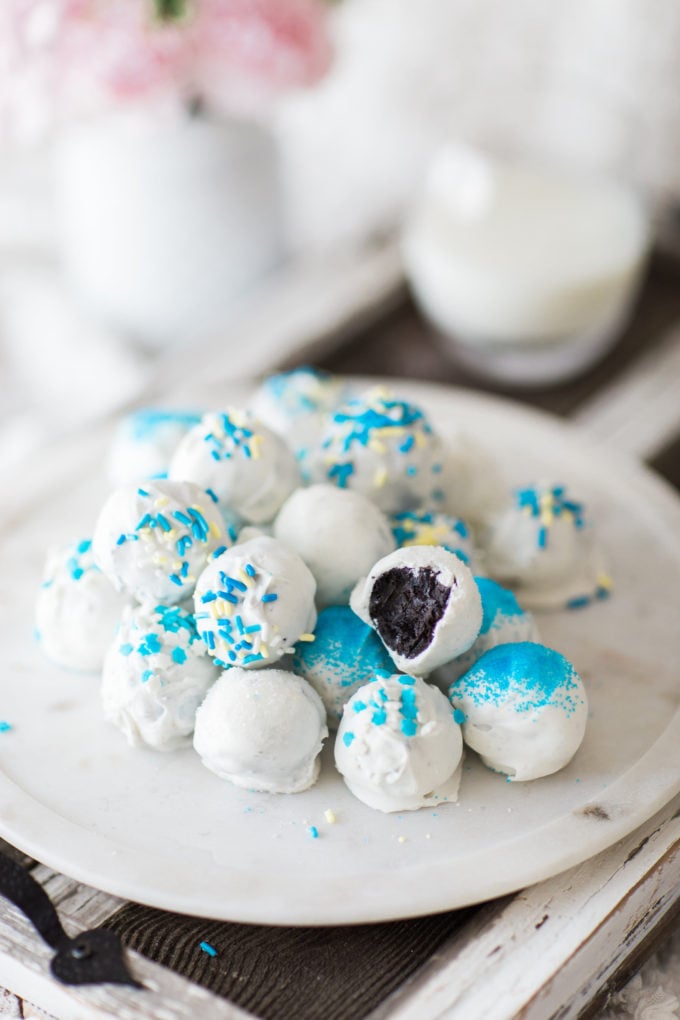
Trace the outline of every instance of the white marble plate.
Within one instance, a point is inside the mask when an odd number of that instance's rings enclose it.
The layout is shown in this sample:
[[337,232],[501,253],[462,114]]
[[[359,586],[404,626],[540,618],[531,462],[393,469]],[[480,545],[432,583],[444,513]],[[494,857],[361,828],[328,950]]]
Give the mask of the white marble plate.
[[[191,750],[167,755],[128,750],[120,735],[99,716],[97,676],[66,673],[44,661],[32,639],[32,603],[47,542],[88,534],[105,489],[101,466],[105,434],[89,434],[28,472],[5,498],[0,583],[0,717],[14,727],[0,736],[0,836],[54,868],[100,889],[151,905],[221,919],[284,924],[323,924],[376,921],[455,908],[517,890],[585,860],[634,829],[680,790],[680,723],[678,667],[680,656],[680,500],[645,470],[607,453],[595,453],[568,425],[501,401],[432,386],[397,383],[397,390],[424,404],[444,433],[456,417],[497,452],[511,480],[526,483],[539,476],[566,481],[591,509],[617,585],[613,599],[582,610],[542,616],[543,638],[574,661],[587,684],[592,711],[584,744],[569,767],[557,775],[527,784],[510,784],[468,755],[458,804],[389,816],[372,811],[348,795],[327,754],[321,781],[312,791],[292,796],[255,795],[229,786],[203,768]],[[326,822],[325,810],[334,811],[336,824]],[[311,838],[309,826],[318,827],[319,839]]]

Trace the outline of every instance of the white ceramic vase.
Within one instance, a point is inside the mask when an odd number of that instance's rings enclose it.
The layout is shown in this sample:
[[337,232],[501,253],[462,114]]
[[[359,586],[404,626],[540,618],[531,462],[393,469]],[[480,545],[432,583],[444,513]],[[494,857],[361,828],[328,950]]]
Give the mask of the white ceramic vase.
[[63,262],[67,277],[79,301],[95,314],[153,347],[181,343],[220,329],[227,321],[237,299],[279,262],[283,248],[276,149],[267,130],[254,123],[213,121],[202,115],[145,108],[116,113],[70,127],[59,139],[55,151],[55,186]]

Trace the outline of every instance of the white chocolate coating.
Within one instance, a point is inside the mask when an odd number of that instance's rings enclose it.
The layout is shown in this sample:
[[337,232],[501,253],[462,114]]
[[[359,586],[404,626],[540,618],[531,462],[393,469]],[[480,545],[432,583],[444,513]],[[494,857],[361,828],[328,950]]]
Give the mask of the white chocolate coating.
[[105,716],[123,732],[132,747],[146,746],[159,751],[171,751],[190,744],[197,709],[220,672],[207,654],[198,636],[192,614],[176,606],[130,607],[124,614],[119,631],[106,656],[102,677],[101,697]]
[[94,563],[90,539],[55,548],[49,551],[36,604],[36,624],[38,640],[44,653],[57,664],[75,670],[97,670],[101,668],[105,654],[111,642],[127,599],[115,590],[107,578]]
[[420,679],[400,674],[375,680],[359,689],[346,705],[335,742],[336,765],[350,791],[369,807],[385,812],[412,810],[457,799],[463,746],[460,728],[454,720],[451,708],[443,694]]
[[201,420],[201,415],[193,412],[153,408],[142,408],[124,417],[120,420],[113,436],[108,458],[107,471],[112,484],[116,486],[167,476],[171,458],[184,435]]
[[383,388],[374,388],[363,395],[347,402],[332,415],[316,450],[310,451],[309,470],[311,481],[328,483],[362,493],[386,513],[394,513],[428,503],[438,486],[439,475],[442,470],[441,444],[421,409],[397,399]]
[[159,480],[121,488],[114,491],[104,505],[97,520],[93,540],[94,560],[116,589],[127,592],[140,602],[176,603],[191,595],[198,576],[216,550],[230,543],[219,509],[209,494],[190,482]]
[[225,672],[211,690],[197,713],[194,746],[204,765],[219,776],[239,787],[273,793],[298,793],[312,786],[318,777],[320,769],[319,754],[328,732],[325,722],[325,710],[319,697],[306,681],[292,673],[278,669],[245,670],[234,668]]
[[[471,571],[457,556],[438,546],[415,546],[394,551],[376,563],[367,577],[358,582],[350,598],[350,606],[361,619],[376,629],[398,669],[423,676],[468,650],[477,637],[482,623],[482,608],[480,595]],[[403,577],[410,575],[417,587],[422,577],[434,577],[438,585],[448,590],[446,605],[434,626],[430,640],[425,647],[416,646],[416,650],[408,655],[397,650],[382,624],[377,623],[371,605],[376,582],[392,571],[404,571]],[[429,612],[429,599],[410,595],[410,581],[403,601],[411,604],[415,622]],[[410,632],[412,620],[404,620],[402,630]]]
[[300,471],[293,453],[282,438],[246,411],[229,409],[221,413],[208,413],[182,440],[171,461],[169,475],[173,479],[186,479],[215,492],[220,501],[248,523],[265,523],[273,519],[283,502],[301,482]]
[[314,575],[317,585],[317,602],[319,606],[347,604],[352,590],[357,581],[368,572],[374,563],[396,547],[387,517],[367,498],[353,491],[338,489],[330,485],[314,485],[293,493],[284,504],[274,522],[274,536],[300,555]]
[[484,539],[485,564],[491,576],[511,586],[524,607],[532,609],[551,609],[572,608],[609,594],[610,582],[605,572],[603,560],[580,504],[567,498],[565,487],[541,485],[517,490],[503,511],[490,520]]
[[469,670],[484,653],[497,645],[521,642],[529,642],[536,643],[540,641],[539,630],[532,614],[522,609],[511,592],[489,578],[475,577],[475,581],[480,592],[482,603],[483,617],[479,635],[467,652],[441,667],[430,676],[430,681],[436,683],[438,687],[448,693],[449,686],[458,677]]
[[329,373],[307,366],[265,378],[256,392],[249,406],[256,418],[283,437],[304,469],[309,449],[316,445],[327,422],[328,415],[340,404],[345,394],[345,387],[342,381]]
[[314,599],[316,585],[312,574],[299,555],[272,537],[259,536],[232,547],[211,562],[197,582],[194,598],[198,630],[210,653],[219,665],[226,667],[237,666],[249,669],[259,669],[271,665],[293,649],[297,641],[308,639],[316,622]]
[[539,644],[524,642],[497,646],[484,654],[470,670],[452,684],[449,692],[450,700],[462,722],[464,742],[478,752],[487,766],[506,775],[512,781],[526,781],[552,774],[565,766],[575,754],[583,739],[588,713],[587,697],[581,680],[574,668],[562,655]]
[[321,698],[327,710],[329,727],[337,728],[344,706],[355,691],[380,673],[391,673],[393,668],[390,656],[374,630],[357,617],[349,606],[328,606],[320,612],[315,629],[313,642],[301,642],[296,645],[291,668],[310,682]]

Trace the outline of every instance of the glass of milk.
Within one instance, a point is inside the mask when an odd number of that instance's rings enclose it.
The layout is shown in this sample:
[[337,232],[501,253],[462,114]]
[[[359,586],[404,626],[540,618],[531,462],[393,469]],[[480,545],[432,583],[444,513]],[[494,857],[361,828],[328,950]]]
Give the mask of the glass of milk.
[[495,158],[464,146],[450,145],[435,158],[403,230],[403,259],[416,301],[450,346],[457,359],[479,373],[511,384],[538,385],[565,380],[582,372],[614,344],[625,327],[637,293],[650,248],[650,218],[644,203],[635,189],[613,177],[576,171],[557,164]]

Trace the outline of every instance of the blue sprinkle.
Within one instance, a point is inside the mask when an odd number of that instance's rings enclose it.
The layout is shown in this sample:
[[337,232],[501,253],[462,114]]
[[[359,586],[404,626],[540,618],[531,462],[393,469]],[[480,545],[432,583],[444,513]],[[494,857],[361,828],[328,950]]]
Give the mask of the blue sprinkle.
[[8,732],[12,729],[12,725],[6,721],[0,720],[0,733]]
[[116,541],[116,545],[119,546],[123,544],[126,540],[126,536],[125,534],[121,534]]
[[176,647],[172,653],[172,658],[175,663],[180,664],[184,664],[187,658],[186,653],[184,649],[180,647]]
[[412,448],[414,444],[415,440],[414,436],[410,434],[406,439],[399,447],[400,452],[405,454],[409,452]]
[[463,725],[465,723],[466,719],[465,713],[461,710],[455,707],[453,714],[454,721],[459,725]]
[[133,645],[129,643],[124,643],[119,648],[119,652],[124,656],[129,656],[133,651]]
[[576,597],[569,600],[566,604],[566,608],[571,609],[575,609],[584,607],[589,605],[591,600],[589,596],[585,595],[584,596]]
[[415,678],[409,675],[398,675],[397,680],[403,685],[407,686],[411,686],[415,685]]
[[239,591],[243,592],[247,591],[247,585],[241,581],[227,576],[226,581],[227,583],[235,588]]
[[253,662],[260,661],[264,658],[260,653],[256,654],[249,654],[242,659],[243,666]]
[[357,713],[364,711],[367,707],[366,703],[360,700],[353,702],[353,710]]
[[91,547],[91,540],[83,540],[77,544],[76,548],[77,554],[82,554],[88,551]]
[[178,521],[186,526],[191,526],[192,522],[190,517],[180,511],[174,511],[172,515]]
[[417,473],[417,467],[413,465],[409,465],[406,469],[405,473],[409,476],[414,477]]
[[219,547],[213,552],[212,558],[215,559],[221,555],[225,552],[227,547],[223,545]]
[[256,571],[252,564],[247,563],[244,568],[247,575],[253,579],[256,575]]
[[169,580],[176,585],[180,587],[183,586],[183,582],[178,575],[173,573],[174,574],[169,575]]
[[72,578],[77,581],[84,575],[84,571],[81,567],[77,567],[71,570],[71,574]]
[[317,827],[312,825],[308,829],[308,831],[310,835],[313,839],[317,839],[319,837],[319,833]]
[[153,670],[147,668],[142,674],[141,679],[144,684],[153,677]]
[[209,649],[212,650],[215,648],[215,637],[213,631],[206,630],[201,633],[201,636],[204,641]]
[[149,492],[139,487],[137,491],[140,496],[147,498],[150,496]]
[[263,595],[261,600],[263,603],[267,603],[275,601],[278,599],[278,595],[274,593],[269,593],[264,595]]
[[384,707],[375,710],[372,716],[371,720],[373,724],[377,726],[384,725],[388,716]]
[[214,491],[210,488],[207,488],[205,491],[209,496],[214,503],[218,503],[219,501],[217,496]]
[[238,597],[230,592],[220,590],[218,593],[219,597],[228,602],[235,605],[239,605],[239,601]]
[[186,580],[188,576],[189,569],[189,565],[188,561],[183,561],[181,571],[181,575],[182,579]]
[[201,597],[202,604],[206,604],[211,602],[216,601],[218,596],[213,592],[210,591]]
[[209,956],[213,958],[217,956],[217,951],[211,944],[206,941],[201,941],[199,945],[200,950],[205,953]]
[[545,548],[547,543],[547,529],[544,525],[538,530],[537,543],[539,548]]
[[401,730],[404,735],[408,737],[412,737],[416,735],[417,731],[417,724],[415,720],[407,718],[403,718],[401,724]]
[[355,738],[355,733],[348,731],[343,734],[343,742],[346,747],[350,747]]

